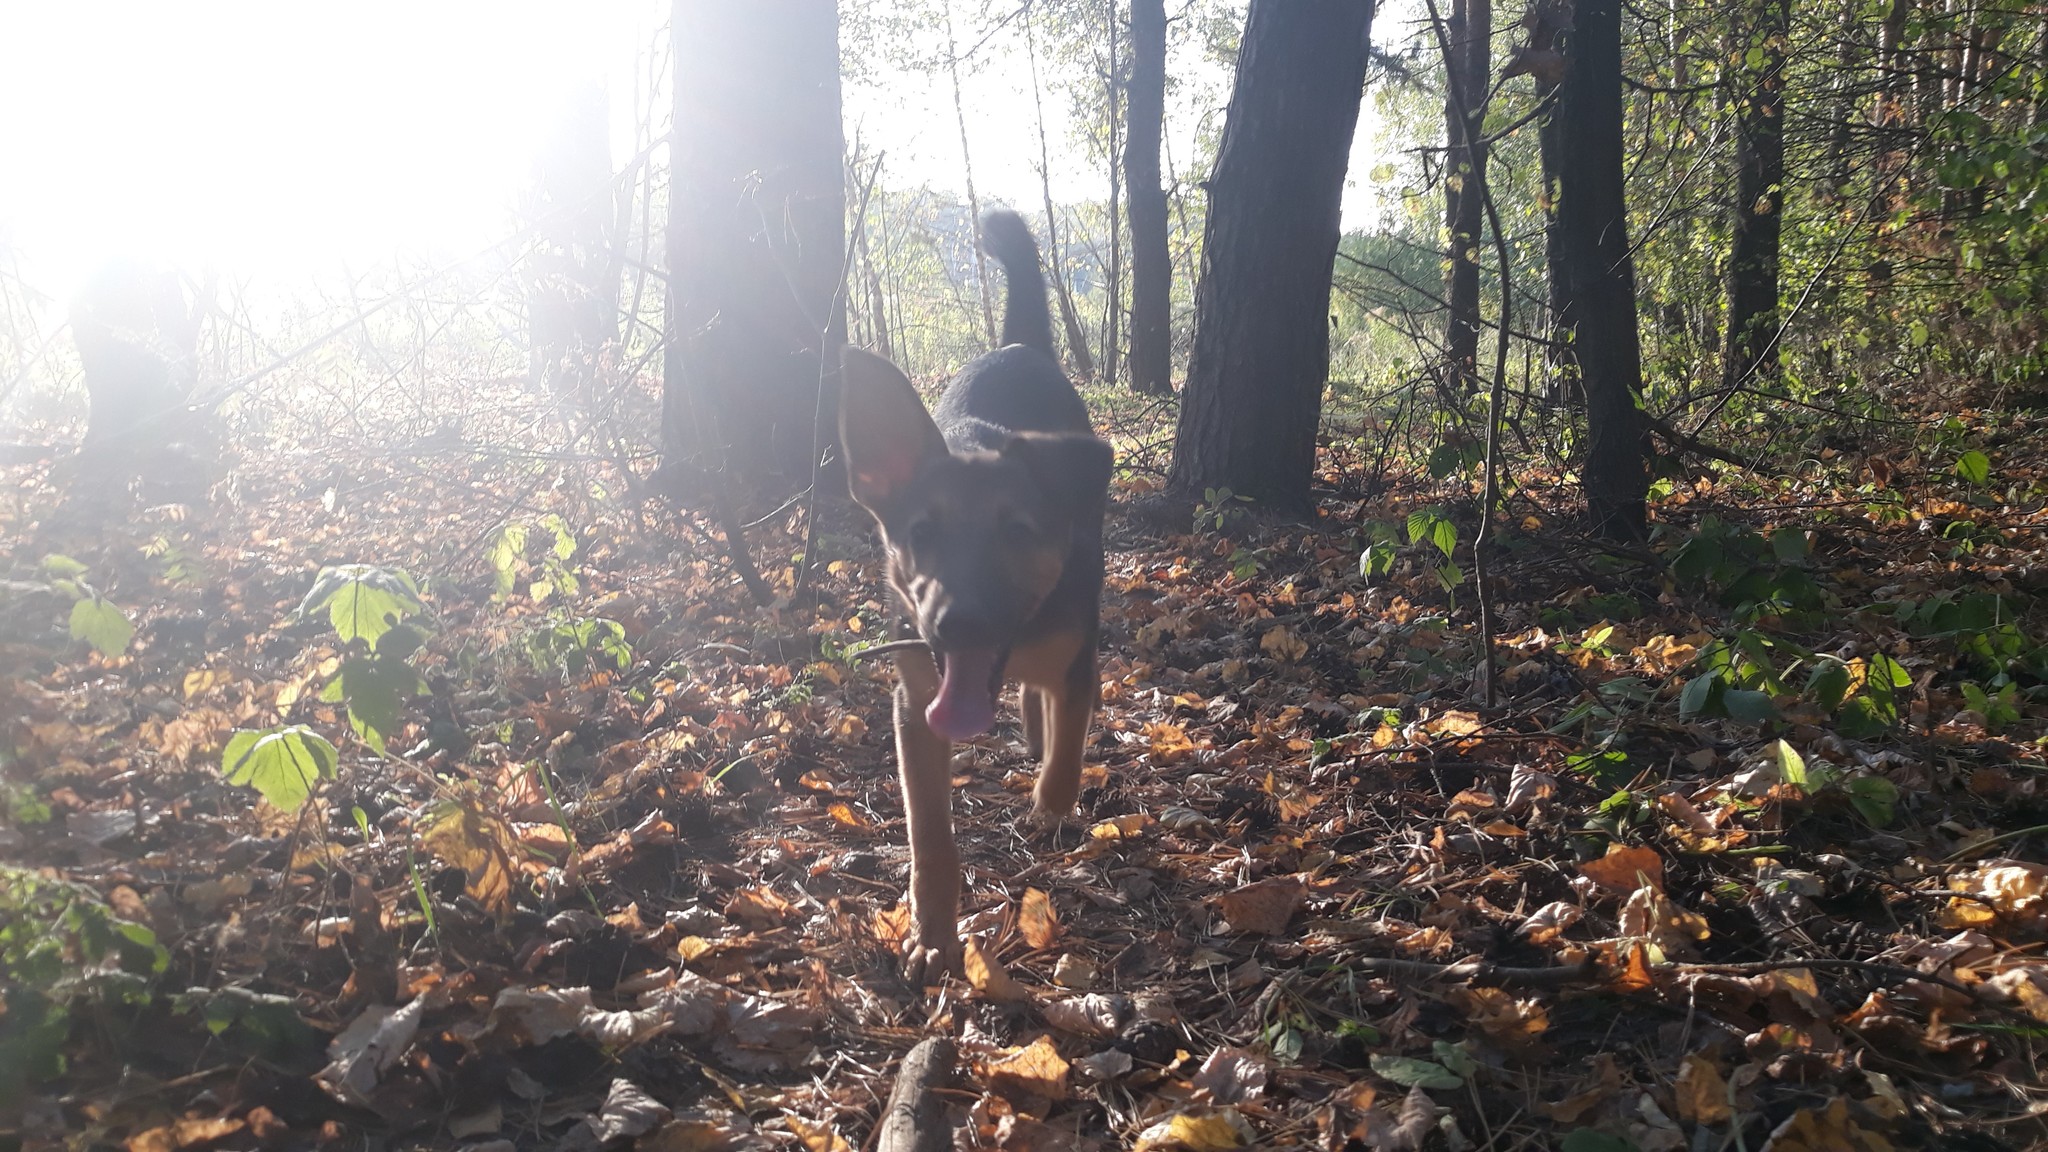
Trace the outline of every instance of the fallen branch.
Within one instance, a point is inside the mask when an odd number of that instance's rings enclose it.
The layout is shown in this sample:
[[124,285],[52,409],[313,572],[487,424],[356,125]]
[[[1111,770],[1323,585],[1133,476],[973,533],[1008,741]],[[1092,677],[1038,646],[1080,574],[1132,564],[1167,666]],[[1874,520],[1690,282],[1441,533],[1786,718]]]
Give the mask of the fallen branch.
[[935,1036],[921,1041],[903,1059],[877,1134],[875,1152],[941,1152],[952,1147],[952,1134],[944,1119],[940,1090],[948,1086],[954,1077],[957,1049],[951,1037]]
[[914,650],[929,650],[926,642],[920,638],[906,638],[864,647],[851,654],[852,658],[862,660],[873,659],[902,652]]

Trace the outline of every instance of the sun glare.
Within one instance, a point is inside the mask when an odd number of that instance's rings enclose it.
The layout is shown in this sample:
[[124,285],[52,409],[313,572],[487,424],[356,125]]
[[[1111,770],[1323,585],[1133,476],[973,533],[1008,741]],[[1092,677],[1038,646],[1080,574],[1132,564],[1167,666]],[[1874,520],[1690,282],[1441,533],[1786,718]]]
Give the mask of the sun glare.
[[502,235],[535,149],[571,92],[583,84],[611,82],[615,159],[631,145],[635,64],[643,71],[664,14],[662,3],[437,2],[432,4],[376,2],[339,6],[267,3],[58,3],[9,5],[0,23],[0,194],[0,237],[20,253],[37,286],[61,296],[97,263],[118,254],[139,254],[254,273],[368,263],[402,250],[459,256]]

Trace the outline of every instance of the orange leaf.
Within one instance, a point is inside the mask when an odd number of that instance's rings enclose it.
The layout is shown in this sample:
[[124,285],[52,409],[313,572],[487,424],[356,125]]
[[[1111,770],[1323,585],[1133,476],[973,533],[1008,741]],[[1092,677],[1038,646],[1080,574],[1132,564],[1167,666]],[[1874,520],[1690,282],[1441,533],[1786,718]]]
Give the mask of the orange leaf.
[[1218,898],[1224,916],[1233,931],[1277,935],[1283,932],[1306,897],[1306,887],[1299,877],[1288,876],[1267,879],[1246,885]]
[[969,983],[982,998],[999,1003],[1016,1003],[1032,999],[1031,991],[1008,974],[999,961],[985,952],[976,939],[969,937],[964,944],[964,968]]
[[1663,866],[1661,858],[1654,850],[1647,847],[1629,847],[1612,843],[1605,857],[1579,865],[1581,873],[1602,886],[1624,894],[1646,886],[1659,892],[1663,891]]
[[1020,920],[1020,929],[1028,945],[1035,950],[1049,948],[1057,938],[1060,927],[1057,917],[1046,893],[1034,888],[1027,888],[1021,903]]

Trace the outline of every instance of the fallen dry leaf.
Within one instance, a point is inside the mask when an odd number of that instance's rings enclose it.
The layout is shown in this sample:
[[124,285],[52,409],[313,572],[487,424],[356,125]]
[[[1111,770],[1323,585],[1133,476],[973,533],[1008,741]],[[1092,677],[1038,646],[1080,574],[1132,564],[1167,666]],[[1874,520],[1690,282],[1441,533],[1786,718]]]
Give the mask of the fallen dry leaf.
[[1663,890],[1663,860],[1652,848],[1611,843],[1605,856],[1579,865],[1580,874],[1615,892],[1630,893],[1646,885],[1658,891]]
[[1689,1123],[1715,1125],[1727,1121],[1733,1113],[1728,1098],[1727,1082],[1711,1059],[1699,1053],[1691,1053],[1684,1058],[1674,1083],[1674,1095],[1679,1118]]
[[1257,1099],[1264,1091],[1267,1081],[1267,1069],[1264,1059],[1256,1053],[1225,1045],[1212,1050],[1190,1083],[1197,1099],[1205,1103],[1224,1105],[1234,1105]]
[[1800,1109],[1778,1126],[1772,1133],[1762,1152],[1893,1152],[1894,1145],[1881,1133],[1865,1126],[1852,1115],[1848,1101],[1840,1096],[1822,1107]]
[[1306,897],[1306,886],[1298,875],[1271,878],[1245,885],[1219,897],[1220,909],[1233,932],[1281,935]]
[[1010,976],[1000,962],[986,952],[977,939],[970,937],[964,943],[964,968],[969,984],[981,998],[1000,1003],[1014,1003],[1032,999],[1031,990]]
[[1047,949],[1057,940],[1060,925],[1047,893],[1035,888],[1027,888],[1022,899],[1019,917],[1019,928],[1027,944],[1034,949]]
[[1141,1132],[1133,1147],[1133,1152],[1218,1152],[1251,1146],[1257,1138],[1248,1121],[1233,1107],[1210,1110],[1176,1112],[1153,1123]]
[[1042,1036],[1026,1047],[1003,1049],[1000,1054],[978,1061],[978,1072],[991,1090],[1007,1097],[1027,1096],[1053,1101],[1065,1099],[1069,1064],[1059,1054],[1050,1038]]

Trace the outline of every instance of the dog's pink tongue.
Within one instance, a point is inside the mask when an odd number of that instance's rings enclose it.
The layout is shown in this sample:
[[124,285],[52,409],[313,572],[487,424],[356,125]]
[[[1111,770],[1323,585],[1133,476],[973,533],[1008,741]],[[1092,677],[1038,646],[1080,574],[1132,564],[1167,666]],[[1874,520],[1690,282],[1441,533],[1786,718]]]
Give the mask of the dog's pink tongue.
[[946,654],[938,695],[927,707],[926,718],[931,730],[951,741],[962,742],[987,733],[994,725],[994,695],[991,685],[995,670],[996,651],[990,649],[951,650]]

